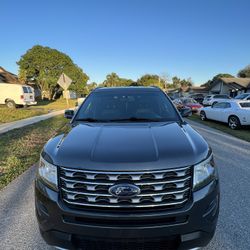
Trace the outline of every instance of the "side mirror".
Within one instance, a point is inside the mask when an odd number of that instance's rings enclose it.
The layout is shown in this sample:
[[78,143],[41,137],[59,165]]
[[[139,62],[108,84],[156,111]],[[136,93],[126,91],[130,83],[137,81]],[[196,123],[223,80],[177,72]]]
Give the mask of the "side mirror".
[[180,113],[182,117],[188,117],[192,115],[192,110],[189,108],[183,108],[179,110]]
[[74,115],[74,110],[65,110],[64,115],[65,118],[68,119],[72,119]]

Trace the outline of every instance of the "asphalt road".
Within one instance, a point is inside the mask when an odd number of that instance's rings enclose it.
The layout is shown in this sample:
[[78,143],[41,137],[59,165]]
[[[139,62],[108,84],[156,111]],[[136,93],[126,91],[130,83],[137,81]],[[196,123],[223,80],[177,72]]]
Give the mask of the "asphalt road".
[[[219,221],[215,236],[209,245],[205,248],[206,250],[219,249],[225,250],[230,249],[245,250],[250,249],[250,144],[217,131],[193,122],[190,122],[207,140],[213,149],[217,166],[218,164],[221,181],[221,207]],[[39,234],[34,211],[34,203],[33,180],[36,168],[32,167],[0,192],[0,249],[52,249],[44,243]]]

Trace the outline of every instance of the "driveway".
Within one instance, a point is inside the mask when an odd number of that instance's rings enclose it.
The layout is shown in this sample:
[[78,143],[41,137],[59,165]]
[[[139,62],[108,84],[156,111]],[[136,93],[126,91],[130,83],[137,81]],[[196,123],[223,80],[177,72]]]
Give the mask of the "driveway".
[[[221,209],[217,231],[213,240],[204,250],[232,249],[243,250],[249,249],[250,243],[250,197],[249,193],[250,187],[250,143],[232,137],[215,130],[194,122],[189,123],[204,136],[214,150],[215,160],[219,168],[221,180]],[[0,192],[0,249],[52,249],[44,243],[39,234],[35,217],[34,208],[34,203],[33,180],[35,173],[35,167],[32,167]]]

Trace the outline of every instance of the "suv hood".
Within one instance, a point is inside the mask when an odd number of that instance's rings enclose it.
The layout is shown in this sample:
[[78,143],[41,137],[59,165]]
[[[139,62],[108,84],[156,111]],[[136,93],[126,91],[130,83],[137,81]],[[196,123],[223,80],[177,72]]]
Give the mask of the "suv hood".
[[71,129],[69,133],[55,137],[46,144],[44,151],[51,159],[55,165],[82,169],[112,171],[130,171],[151,170],[171,168],[186,166],[195,164],[206,158],[209,152],[209,147],[203,138],[187,124],[181,126],[176,123],[133,123],[128,124],[124,123],[114,124],[93,124],[81,123]]

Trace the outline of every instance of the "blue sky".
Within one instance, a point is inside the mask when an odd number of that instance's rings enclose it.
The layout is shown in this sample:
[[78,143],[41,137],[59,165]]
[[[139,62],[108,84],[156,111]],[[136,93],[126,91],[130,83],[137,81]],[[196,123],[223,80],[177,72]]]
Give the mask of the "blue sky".
[[0,7],[1,38],[0,47],[0,65],[10,71],[17,73],[18,69],[16,62],[25,51],[34,45],[38,44],[55,48],[68,54],[90,77],[91,81],[102,82],[107,74],[111,72],[116,72],[122,77],[136,79],[146,73],[167,74],[171,76],[177,75],[182,78],[192,77],[195,84],[203,83],[218,73],[222,72],[234,74],[250,63],[250,1],[246,0],[133,0],[32,0],[1,0]]

